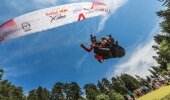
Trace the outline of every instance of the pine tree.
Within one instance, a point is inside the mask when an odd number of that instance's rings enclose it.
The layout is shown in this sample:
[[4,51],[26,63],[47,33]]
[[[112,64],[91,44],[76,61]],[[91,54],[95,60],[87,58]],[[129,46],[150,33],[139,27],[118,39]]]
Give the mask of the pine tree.
[[127,87],[126,89],[125,85],[122,80],[118,77],[116,78],[117,77],[112,77],[111,81],[112,80],[113,89],[118,93],[122,94],[123,95],[127,93]]
[[57,82],[53,87],[51,93],[51,99],[54,100],[64,100],[64,95],[63,90],[64,92],[64,87],[63,83],[59,82]]
[[133,91],[138,88],[140,87],[140,85],[138,81],[132,76],[127,74],[121,74],[120,79],[121,77],[121,79],[124,83],[126,88],[131,91]]
[[81,90],[80,86],[75,82],[71,82],[69,85],[69,83],[65,83],[64,86],[64,93],[66,97],[64,98],[67,100],[74,100],[83,99],[83,97],[81,96],[83,93]]
[[[165,4],[163,4],[166,8],[164,10],[160,10],[160,11],[156,13],[159,17],[163,19],[163,20],[160,24],[161,29],[162,33],[155,36],[154,35],[154,39],[157,44],[158,45],[154,45],[153,47],[156,52],[158,56],[155,56],[153,57],[157,62],[159,64],[158,69],[160,69],[159,73],[163,73],[163,72],[168,70],[168,65],[170,62],[170,1],[168,0],[163,0],[161,1]],[[151,71],[153,77],[157,76],[155,75],[155,72],[157,73],[157,72],[159,72],[154,69],[155,71],[154,73],[153,71],[150,70],[150,73]],[[159,1],[161,0],[157,0]]]

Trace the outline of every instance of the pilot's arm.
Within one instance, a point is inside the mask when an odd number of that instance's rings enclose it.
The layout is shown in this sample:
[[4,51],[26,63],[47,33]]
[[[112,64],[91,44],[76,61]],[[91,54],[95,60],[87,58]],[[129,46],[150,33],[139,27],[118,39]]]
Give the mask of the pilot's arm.
[[93,50],[94,46],[92,43],[90,46],[91,47],[85,47],[85,45],[83,44],[79,45],[88,52],[91,52]]

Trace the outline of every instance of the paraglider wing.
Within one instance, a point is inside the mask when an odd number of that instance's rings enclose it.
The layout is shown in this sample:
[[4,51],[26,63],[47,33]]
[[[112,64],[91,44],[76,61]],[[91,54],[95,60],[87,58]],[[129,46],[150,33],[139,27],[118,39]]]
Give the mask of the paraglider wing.
[[40,10],[29,13],[23,15],[10,20],[4,24],[0,26],[0,41],[6,40],[19,37],[38,32],[56,27],[58,27],[67,24],[83,20],[87,18],[96,17],[94,16],[104,15],[110,12],[109,11],[108,7],[105,4],[97,2],[83,2],[81,3],[75,3],[58,6],[53,7]]

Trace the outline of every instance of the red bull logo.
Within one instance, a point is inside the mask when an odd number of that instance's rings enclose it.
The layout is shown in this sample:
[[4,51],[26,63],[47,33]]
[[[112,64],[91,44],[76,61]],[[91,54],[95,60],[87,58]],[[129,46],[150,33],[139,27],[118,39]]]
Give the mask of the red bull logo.
[[68,11],[67,9],[60,9],[62,10],[57,10],[49,12],[46,13],[46,16],[52,16],[57,15],[61,13],[64,13]]
[[58,12],[63,13],[64,13],[68,11],[67,9],[62,9]]
[[47,16],[57,15],[58,13],[58,11],[53,11],[51,12],[47,12],[46,15]]

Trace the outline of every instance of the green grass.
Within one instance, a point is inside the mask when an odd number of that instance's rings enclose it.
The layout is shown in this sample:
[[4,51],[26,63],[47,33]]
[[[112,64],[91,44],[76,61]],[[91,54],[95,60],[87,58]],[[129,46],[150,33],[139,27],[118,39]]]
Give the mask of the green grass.
[[162,100],[170,100],[170,94],[161,99]]
[[166,99],[166,98],[170,98],[169,95],[170,97],[169,93],[170,95],[170,85],[168,86],[164,86],[158,89],[143,96],[138,99],[139,100],[170,100],[170,99]]

